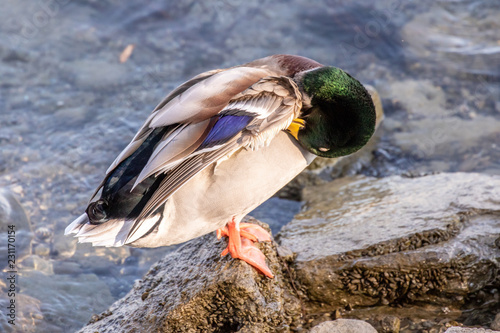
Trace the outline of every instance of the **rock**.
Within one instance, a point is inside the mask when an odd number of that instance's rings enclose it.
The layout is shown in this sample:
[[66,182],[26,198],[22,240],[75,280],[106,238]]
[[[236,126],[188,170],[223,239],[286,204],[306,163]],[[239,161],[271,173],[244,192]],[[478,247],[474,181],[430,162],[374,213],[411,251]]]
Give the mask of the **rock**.
[[[40,309],[43,316],[43,321],[37,324],[37,332],[73,332],[81,326],[80,322],[85,322],[91,315],[93,309],[103,310],[114,300],[107,285],[94,274],[64,275],[57,276],[45,274],[34,270],[23,272],[19,278],[20,293],[37,299],[41,301]],[[56,331],[55,327],[60,327]]]
[[[498,284],[500,249],[494,244],[500,233],[498,210],[500,212],[500,177],[463,173],[449,173],[416,178],[395,176],[379,179],[360,176],[340,179],[322,186],[304,189],[305,208],[277,236],[278,242],[292,250],[297,255],[294,268],[298,281],[309,298],[307,308],[310,313],[321,313],[348,306],[356,308],[380,305],[425,303],[422,307],[416,306],[407,314],[417,316],[430,314],[451,318],[460,314],[457,310],[467,298],[486,286]],[[375,307],[380,313],[393,314],[396,309]],[[493,308],[499,304],[494,302],[489,306]]]
[[92,333],[97,331],[101,333],[122,331],[133,332],[193,332],[197,331],[212,332],[236,331],[243,332],[272,332],[287,331],[300,311],[299,303],[287,290],[288,283],[282,273],[274,245],[270,243],[261,243],[259,246],[266,256],[268,265],[275,274],[275,279],[269,279],[259,273],[246,263],[220,254],[226,246],[226,239],[217,241],[214,234],[208,234],[186,243],[154,265],[142,280],[137,281],[133,288],[126,296],[115,303],[105,312],[93,319],[91,323],[79,332],[84,333]]
[[[380,129],[383,134],[379,144],[374,151],[375,155],[365,172],[377,177],[411,172],[417,174],[435,172],[461,171],[468,172],[481,172],[491,174],[500,174],[496,165],[500,155],[496,150],[491,150],[492,142],[497,142],[499,122],[493,107],[495,97],[499,95],[498,85],[477,82],[475,87],[450,89],[443,88],[443,83],[425,79],[405,78],[379,86],[379,92],[384,101],[386,110],[391,116],[384,120]],[[476,105],[479,101],[487,106],[481,107]],[[453,151],[453,157],[448,159],[449,153]]]
[[43,244],[38,244],[34,249],[34,254],[44,257],[48,257],[50,253],[50,246],[47,244],[41,243]]
[[[80,327],[82,323],[91,316],[91,309],[96,308],[101,310],[105,309],[106,304],[110,304],[113,300],[107,286],[95,274],[63,275],[58,276],[46,274],[36,270],[21,269],[17,276],[17,291],[15,297],[16,305],[16,327],[12,331],[12,326],[6,322],[6,316],[0,317],[0,332],[51,332],[55,333],[72,332]],[[0,306],[3,310],[10,301],[6,291],[5,278],[1,278],[0,283],[0,288],[2,292],[0,296]]]
[[309,332],[312,333],[375,333],[378,331],[375,328],[366,322],[360,320],[348,319],[338,319],[334,321],[327,321],[320,324],[312,328]]
[[[447,116],[451,115],[453,111],[446,108],[446,94],[440,86],[435,85],[429,80],[418,80],[408,79],[406,80],[392,83],[389,87],[384,87],[384,93],[392,100],[402,104],[410,116],[416,118],[422,118],[422,115],[432,119],[438,116]],[[401,99],[403,95],[405,98]]]
[[[322,314],[345,308],[349,315],[375,322],[380,332],[399,332],[402,318],[432,318],[438,321],[415,323],[415,330],[435,328],[439,321],[446,322],[464,315],[460,310],[461,305],[496,283],[500,250],[496,243],[500,230],[497,220],[500,209],[500,177],[475,174],[454,173],[412,178],[396,176],[378,179],[359,176],[341,179],[322,186],[304,189],[305,209],[279,233],[279,261],[276,247],[270,243],[259,244],[276,278],[268,279],[243,262],[219,255],[227,244],[225,240],[218,241],[210,234],[184,244],[153,266],[143,279],[137,282],[129,293],[103,313],[94,317],[80,333],[126,331],[130,332],[151,331],[165,332],[216,331],[260,332],[287,331],[301,327],[301,306],[295,294],[300,294],[303,309],[309,315]],[[340,326],[347,332],[343,320],[317,325],[311,332],[322,329],[335,333],[330,325]],[[293,276],[293,287],[288,279]],[[396,308],[395,304],[406,306]]]
[[85,59],[77,59],[65,66],[64,67],[67,76],[75,78],[75,83],[83,88],[92,89],[111,89],[131,78],[127,70],[127,67],[115,62],[111,59],[91,59],[93,60]]
[[481,328],[471,328],[455,327],[451,327],[444,332],[447,333],[495,333],[500,331],[495,331],[487,329]]
[[398,317],[394,316],[385,316],[380,322],[380,326],[381,326],[379,331],[382,333],[399,333],[400,329],[400,320]]
[[35,230],[35,235],[37,239],[43,241],[51,237],[53,233],[50,229],[44,226],[40,227]]
[[37,273],[42,273],[47,276],[51,276],[54,274],[53,265],[54,262],[44,256],[42,257],[36,254],[25,257],[24,259],[18,266],[20,270],[24,273],[30,271],[37,271]]
[[[403,152],[422,158],[445,156],[449,151],[450,147],[454,147],[457,153],[464,154],[469,152],[489,138],[493,138],[498,133],[498,122],[494,117],[484,116],[479,116],[473,120],[464,120],[457,117],[451,117],[444,119],[436,119],[428,118],[415,120],[407,124],[403,124],[399,131],[394,134],[394,139]],[[477,132],[473,132],[466,130],[473,124],[479,126],[482,130]]]
[[[49,332],[60,333],[57,328],[45,326],[43,322],[43,315],[41,309],[41,303],[38,299],[22,294],[17,294],[15,298],[16,311],[15,316],[15,327],[8,323],[11,318],[4,315],[0,318],[0,332],[31,333],[40,332],[40,326],[44,326],[51,329],[46,331]],[[0,297],[0,306],[3,312],[10,304],[10,299],[5,297]],[[4,313],[7,314],[6,310]]]
[[[493,321],[490,326],[490,328],[494,330],[499,330],[500,332],[500,312],[498,313],[497,313]],[[500,240],[500,238],[496,240]],[[498,244],[499,246],[500,244],[500,243]]]
[[[479,115],[472,120],[462,116],[457,116],[457,111],[446,106],[447,96],[441,87],[428,80],[418,80],[408,79],[403,81],[394,82],[381,88],[381,93],[384,97],[401,105],[406,111],[411,121],[406,118],[393,117],[384,121],[383,127],[386,131],[386,136],[406,154],[411,154],[417,157],[423,158],[427,161],[432,157],[446,156],[450,151],[451,147],[458,153],[462,154],[473,149],[477,152],[477,147],[487,139],[494,136],[498,131],[498,120],[493,116]],[[468,130],[473,126],[478,126],[482,131],[474,131]]]
[[[14,245],[15,249],[16,263],[31,253],[31,245],[34,235],[29,219],[24,209],[12,192],[6,188],[0,188],[0,234],[5,238],[0,243],[0,253],[4,254],[8,254],[8,244]],[[7,260],[2,260],[0,263],[0,269],[7,265]],[[11,234],[8,240],[7,237],[9,231],[15,233]],[[8,227],[13,225],[13,228]]]
[[[492,19],[500,14],[498,7],[486,7],[483,11],[475,10],[463,10],[466,5],[450,6],[446,9],[439,6],[432,6],[430,11],[417,15],[402,28],[401,35],[407,45],[408,55],[417,58],[432,69],[440,66],[452,73],[463,72],[471,74],[485,74],[496,75],[500,74],[499,67],[498,48],[497,39],[493,31],[497,30],[500,26],[497,20]],[[470,22],[466,27],[463,22]]]

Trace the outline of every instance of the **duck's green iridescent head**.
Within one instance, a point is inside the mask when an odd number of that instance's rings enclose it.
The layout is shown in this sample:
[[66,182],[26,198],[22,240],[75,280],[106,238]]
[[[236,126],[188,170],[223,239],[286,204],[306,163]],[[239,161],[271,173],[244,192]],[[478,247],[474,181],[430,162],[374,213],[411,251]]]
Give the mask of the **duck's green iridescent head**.
[[358,150],[366,144],[374,132],[376,119],[375,107],[369,94],[362,84],[343,70],[333,67],[322,67],[305,73],[300,83],[304,92],[311,98],[311,108],[303,110],[300,118],[304,119],[305,125],[298,131],[297,138],[301,145],[309,151],[318,156],[331,158],[350,154]]

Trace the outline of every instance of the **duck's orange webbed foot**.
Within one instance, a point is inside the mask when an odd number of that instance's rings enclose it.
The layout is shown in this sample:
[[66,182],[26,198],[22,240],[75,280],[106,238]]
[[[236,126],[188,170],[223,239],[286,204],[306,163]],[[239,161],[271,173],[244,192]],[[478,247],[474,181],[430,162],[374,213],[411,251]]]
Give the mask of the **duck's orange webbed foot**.
[[223,256],[230,252],[232,257],[240,259],[246,262],[268,277],[272,278],[274,277],[271,271],[266,264],[264,254],[252,243],[259,241],[270,241],[271,237],[268,232],[258,225],[247,223],[236,223],[234,219],[224,227],[217,230],[217,236],[219,240],[222,237],[228,237],[228,247],[220,254]]

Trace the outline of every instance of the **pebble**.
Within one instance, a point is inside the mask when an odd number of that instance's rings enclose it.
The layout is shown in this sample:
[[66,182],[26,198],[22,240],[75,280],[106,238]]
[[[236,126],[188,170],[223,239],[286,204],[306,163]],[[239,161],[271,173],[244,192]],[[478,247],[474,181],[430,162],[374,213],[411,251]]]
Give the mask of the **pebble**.
[[399,318],[395,316],[387,316],[380,321],[381,328],[381,332],[386,333],[399,333],[401,324]]
[[36,237],[40,240],[42,240],[46,239],[50,237],[52,233],[49,228],[45,227],[40,227],[36,229],[35,233]]
[[34,250],[34,253],[37,255],[42,257],[47,256],[50,254],[50,246],[47,244],[42,243],[42,244],[37,245]]
[[451,327],[444,332],[447,333],[495,333],[500,331],[493,331],[488,329],[480,328],[471,328],[455,327]]
[[377,333],[377,330],[367,322],[359,320],[347,319],[338,319],[334,321],[327,321],[313,327],[308,333]]
[[500,312],[498,313],[497,313],[493,321],[490,326],[491,329],[500,331]]

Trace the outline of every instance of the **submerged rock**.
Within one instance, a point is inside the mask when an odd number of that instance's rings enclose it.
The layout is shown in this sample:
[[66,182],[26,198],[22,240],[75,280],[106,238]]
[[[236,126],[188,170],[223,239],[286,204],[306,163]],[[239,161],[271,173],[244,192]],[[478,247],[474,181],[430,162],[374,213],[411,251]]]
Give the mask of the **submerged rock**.
[[275,279],[269,279],[258,273],[250,266],[242,261],[220,256],[227,243],[225,239],[217,241],[214,234],[208,234],[185,244],[154,265],[142,280],[137,281],[133,289],[123,298],[111,306],[107,311],[93,319],[90,324],[79,331],[83,333],[124,331],[131,332],[270,332],[287,331],[300,310],[297,300],[288,292],[285,279],[282,273],[274,245],[270,243],[261,243],[259,246],[266,256],[269,267],[275,274]]
[[486,83],[481,80],[469,89],[458,88],[453,92],[443,87],[444,83],[440,83],[432,80],[412,77],[390,82],[385,85],[379,85],[379,91],[390,117],[384,120],[379,132],[383,133],[380,142],[374,151],[374,156],[368,168],[363,169],[364,173],[379,177],[405,173],[420,174],[455,171],[470,172],[479,172],[488,174],[499,175],[500,171],[499,165],[500,155],[496,144],[499,140],[499,121],[494,107],[485,107],[495,103],[500,92],[498,85]]
[[[24,269],[18,273],[16,282],[17,288],[15,296],[10,299],[7,292],[9,287],[4,276],[0,281],[0,308],[5,309],[12,299],[15,299],[16,309],[15,327],[8,323],[8,317],[4,316],[0,317],[0,332],[31,333],[45,332],[58,333],[73,332],[81,326],[81,322],[88,320],[92,313],[92,309],[104,310],[107,304],[111,303],[113,299],[105,283],[93,274],[61,275],[56,279],[54,274],[47,274],[40,271]],[[61,317],[61,313],[66,314]]]
[[500,26],[496,18],[500,15],[500,10],[496,3],[485,3],[472,9],[471,4],[467,2],[441,7],[433,3],[430,11],[417,15],[403,27],[401,33],[407,47],[407,54],[410,58],[415,57],[421,62],[434,69],[440,65],[440,70],[446,69],[448,73],[460,73],[489,75],[496,76],[500,74],[500,61],[498,56],[500,51],[496,32]]
[[0,268],[4,268],[8,263],[7,258],[7,254],[15,254],[16,261],[19,261],[23,258],[31,253],[31,244],[34,236],[30,221],[23,207],[12,192],[6,188],[0,188],[0,233],[5,239],[0,240],[0,253],[5,256],[5,260],[0,261]]
[[[411,317],[443,316],[447,318],[461,316],[460,307],[467,302],[467,298],[487,286],[498,284],[500,249],[496,243],[500,233],[499,215],[500,207],[500,177],[475,174],[456,173],[434,175],[417,178],[407,178],[396,176],[380,179],[361,177],[344,178],[325,185],[304,190],[305,208],[292,222],[285,226],[277,237],[282,246],[287,247],[296,254],[295,273],[308,300],[307,311],[311,313],[329,312],[336,309],[370,307],[377,313],[404,314],[404,310],[384,306],[391,304],[426,304],[422,306],[414,306],[405,314]],[[363,317],[370,317],[370,311],[365,309]]]

